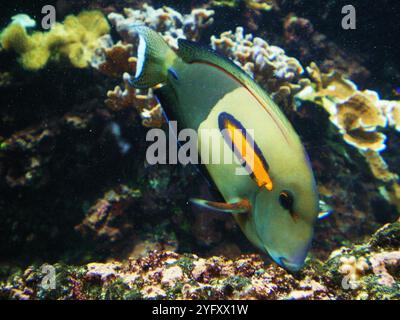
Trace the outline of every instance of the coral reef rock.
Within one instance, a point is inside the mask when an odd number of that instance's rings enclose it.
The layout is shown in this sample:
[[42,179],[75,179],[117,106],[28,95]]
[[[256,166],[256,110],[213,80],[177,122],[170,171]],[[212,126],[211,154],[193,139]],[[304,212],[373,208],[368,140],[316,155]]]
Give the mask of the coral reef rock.
[[334,252],[325,264],[309,260],[303,270],[296,274],[291,274],[275,264],[268,265],[257,255],[243,255],[233,260],[218,256],[205,259],[192,254],[180,254],[169,251],[153,251],[143,257],[120,262],[93,263],[80,267],[68,266],[57,264],[53,266],[56,274],[54,289],[43,285],[43,266],[32,266],[23,271],[16,272],[0,283],[0,298],[15,299],[35,299],[39,298],[58,299],[232,299],[392,299],[399,298],[400,281],[399,277],[400,255],[398,250],[400,235],[400,221],[384,226],[374,234],[368,242],[348,248],[344,247]]

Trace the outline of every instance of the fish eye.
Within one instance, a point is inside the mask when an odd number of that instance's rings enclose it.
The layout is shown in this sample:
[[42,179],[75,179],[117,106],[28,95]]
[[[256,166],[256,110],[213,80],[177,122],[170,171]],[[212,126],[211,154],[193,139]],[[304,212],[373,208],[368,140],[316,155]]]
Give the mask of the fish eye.
[[285,190],[284,190],[280,192],[279,197],[279,202],[282,207],[292,213],[293,209],[294,200],[293,196],[289,191]]

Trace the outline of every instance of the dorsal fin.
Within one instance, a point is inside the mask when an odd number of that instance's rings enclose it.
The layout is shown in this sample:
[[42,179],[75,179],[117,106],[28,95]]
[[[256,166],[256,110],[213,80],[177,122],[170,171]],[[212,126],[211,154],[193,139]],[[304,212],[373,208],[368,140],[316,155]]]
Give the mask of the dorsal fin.
[[193,42],[183,39],[178,39],[178,46],[179,44],[178,55],[187,63],[203,63],[211,65],[221,69],[238,81],[262,104],[265,109],[272,109],[288,136],[293,129],[291,125],[283,113],[278,106],[264,89],[259,86],[253,78],[241,68],[228,58],[221,55],[214,50],[208,47],[204,47]]
[[246,85],[252,83],[254,84],[254,81],[249,74],[248,74],[238,66],[231,60],[221,55],[215,51],[210,48],[199,45],[196,43],[188,40],[182,39],[178,39],[179,49],[178,54],[184,61],[188,63],[197,62],[202,62],[211,64],[217,66],[230,74],[238,80]]
[[210,64],[222,69],[244,85],[248,89],[252,90],[254,94],[268,103],[269,107],[279,109],[268,94],[258,85],[250,75],[228,58],[221,55],[217,52],[208,47],[201,46],[194,42],[183,39],[178,39],[178,46],[179,44],[178,54],[185,62],[189,63],[200,62]]
[[160,83],[164,83],[166,81],[168,73],[168,68],[173,65],[174,60],[176,59],[176,54],[167,44],[159,33],[146,26],[140,25],[130,25],[130,32],[138,34],[139,38],[138,53],[137,52],[138,58],[136,68],[136,73],[134,78],[128,82],[134,87],[144,89],[152,87]]

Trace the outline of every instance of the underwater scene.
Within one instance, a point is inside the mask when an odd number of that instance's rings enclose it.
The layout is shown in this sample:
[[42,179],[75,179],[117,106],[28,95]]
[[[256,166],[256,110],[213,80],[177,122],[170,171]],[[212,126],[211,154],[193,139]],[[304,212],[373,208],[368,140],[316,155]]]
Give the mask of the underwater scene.
[[2,1],[0,9],[0,300],[378,300],[400,300],[400,5],[399,1],[342,0],[69,0]]

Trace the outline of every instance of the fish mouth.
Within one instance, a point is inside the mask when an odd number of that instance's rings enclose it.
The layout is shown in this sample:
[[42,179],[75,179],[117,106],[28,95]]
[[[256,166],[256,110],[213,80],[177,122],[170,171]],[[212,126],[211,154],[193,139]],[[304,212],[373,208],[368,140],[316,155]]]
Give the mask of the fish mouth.
[[292,272],[296,272],[300,270],[303,266],[304,264],[304,260],[300,262],[297,262],[291,261],[283,257],[281,257],[277,260],[279,261],[278,263],[287,270]]

